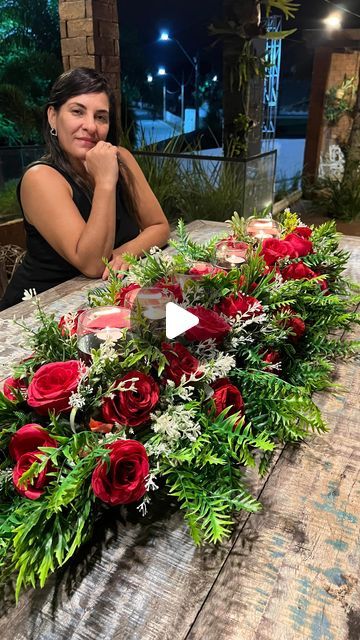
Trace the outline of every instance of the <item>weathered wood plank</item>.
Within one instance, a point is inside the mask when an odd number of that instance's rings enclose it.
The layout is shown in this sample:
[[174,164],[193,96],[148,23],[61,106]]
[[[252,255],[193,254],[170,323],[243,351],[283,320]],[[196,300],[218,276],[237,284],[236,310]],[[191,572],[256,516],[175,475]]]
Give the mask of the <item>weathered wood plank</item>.
[[273,471],[262,496],[264,511],[261,516],[251,516],[221,572],[194,626],[186,639],[247,640],[342,640],[359,638],[357,625],[360,620],[359,601],[360,591],[358,581],[360,562],[358,533],[359,509],[359,449],[353,456],[348,436],[357,437],[357,423],[347,420],[347,435],[339,435],[339,429],[334,430],[334,440],[315,443],[309,450],[304,446],[296,450],[288,448]]

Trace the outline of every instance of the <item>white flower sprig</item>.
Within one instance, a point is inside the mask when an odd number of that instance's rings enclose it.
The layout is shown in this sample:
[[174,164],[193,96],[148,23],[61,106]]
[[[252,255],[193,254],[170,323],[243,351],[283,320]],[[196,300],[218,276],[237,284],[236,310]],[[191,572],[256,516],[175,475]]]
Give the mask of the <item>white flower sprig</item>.
[[198,438],[201,432],[201,428],[199,423],[195,421],[196,414],[196,410],[184,404],[171,405],[165,412],[157,411],[149,416],[153,421],[152,428],[155,433],[163,434],[164,442],[168,441],[169,444],[182,438],[186,438],[193,442]]
[[35,289],[36,288],[31,288],[27,290],[25,288],[24,293],[22,299],[22,301],[27,301],[31,300],[35,302],[36,304],[37,293]]

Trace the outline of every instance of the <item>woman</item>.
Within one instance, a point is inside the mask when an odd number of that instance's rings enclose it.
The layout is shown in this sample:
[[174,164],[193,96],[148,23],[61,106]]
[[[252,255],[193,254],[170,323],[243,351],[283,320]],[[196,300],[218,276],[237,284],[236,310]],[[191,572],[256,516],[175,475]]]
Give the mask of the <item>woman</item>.
[[44,113],[44,134],[47,152],[42,159],[28,167],[18,186],[18,196],[24,217],[24,224],[27,236],[27,251],[23,261],[16,271],[0,304],[0,309],[5,309],[21,301],[25,290],[32,289],[39,293],[81,274],[91,278],[108,277],[108,269],[104,267],[103,257],[107,258],[114,269],[126,269],[127,265],[121,255],[128,253],[139,256],[153,246],[163,246],[169,238],[169,226],[161,207],[133,156],[124,148],[114,146],[117,139],[113,96],[105,78],[92,69],[79,68],[64,73],[56,80]]

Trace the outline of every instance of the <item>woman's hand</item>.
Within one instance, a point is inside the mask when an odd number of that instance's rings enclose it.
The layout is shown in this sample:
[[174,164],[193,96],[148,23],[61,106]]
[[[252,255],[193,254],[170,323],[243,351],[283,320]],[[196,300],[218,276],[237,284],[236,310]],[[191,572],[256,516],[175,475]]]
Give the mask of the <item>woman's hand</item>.
[[119,174],[118,161],[118,151],[117,147],[104,141],[99,141],[95,146],[86,153],[85,167],[90,176],[94,179],[95,185],[102,184],[106,184],[110,186],[115,186],[117,182]]
[[[126,263],[121,254],[114,255],[113,253],[112,259],[109,261],[109,265],[113,270],[118,271],[126,271],[130,268],[129,267],[128,263]],[[109,275],[110,272],[108,267],[106,267],[102,275],[102,279],[104,280],[108,279]],[[120,279],[123,276],[120,274],[117,275]]]

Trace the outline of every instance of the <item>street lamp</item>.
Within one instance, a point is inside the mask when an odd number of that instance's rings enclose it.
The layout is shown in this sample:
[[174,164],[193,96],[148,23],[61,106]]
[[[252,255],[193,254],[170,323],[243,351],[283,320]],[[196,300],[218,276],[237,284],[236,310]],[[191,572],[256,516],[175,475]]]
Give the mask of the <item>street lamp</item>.
[[164,78],[163,83],[163,121],[166,122],[166,71],[165,67],[159,67],[157,74],[159,76]]
[[181,92],[181,128],[182,134],[184,131],[184,82],[183,77],[180,83],[173,74],[166,71],[165,67],[159,67],[157,75],[164,77],[163,94],[163,116],[164,122],[166,119],[166,90],[165,77],[168,76],[172,77],[175,82],[177,83],[180,88]]
[[328,30],[335,30],[340,29],[342,25],[342,21],[341,14],[338,12],[333,12],[325,19],[323,21],[325,25]]
[[160,34],[160,41],[165,42],[171,41],[176,43],[193,67],[195,72],[195,128],[198,129],[199,125],[199,60],[198,55],[191,57],[182,45],[177,39],[171,37],[167,31],[162,31]]

